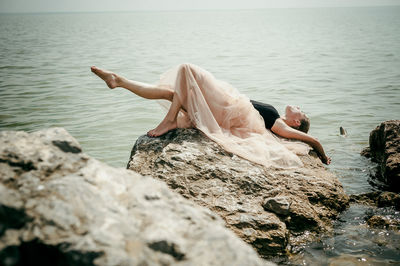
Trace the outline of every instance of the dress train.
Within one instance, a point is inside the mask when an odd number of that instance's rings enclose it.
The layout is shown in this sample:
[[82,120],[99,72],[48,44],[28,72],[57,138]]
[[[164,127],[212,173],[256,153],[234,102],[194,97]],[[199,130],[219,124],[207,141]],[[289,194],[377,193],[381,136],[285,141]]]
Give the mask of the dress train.
[[281,139],[265,128],[263,118],[254,108],[249,99],[228,83],[217,79],[209,72],[193,64],[182,64],[167,71],[161,75],[158,85],[174,89],[176,95],[179,99],[185,111],[181,111],[178,116],[178,127],[182,128],[195,127],[221,146],[227,151],[251,161],[268,167],[287,168],[295,168],[303,165],[297,154],[307,154],[311,147],[301,142],[294,142]]

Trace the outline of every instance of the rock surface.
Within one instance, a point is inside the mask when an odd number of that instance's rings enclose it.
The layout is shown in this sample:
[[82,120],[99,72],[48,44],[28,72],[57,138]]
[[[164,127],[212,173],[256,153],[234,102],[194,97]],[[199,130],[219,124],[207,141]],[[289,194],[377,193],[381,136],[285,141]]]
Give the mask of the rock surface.
[[136,142],[132,150],[128,168],[144,175],[150,175],[167,183],[169,187],[197,203],[208,208],[219,215],[225,220],[227,227],[256,249],[261,256],[267,257],[285,254],[293,248],[305,242],[311,241],[319,232],[330,232],[332,228],[331,219],[335,218],[343,210],[347,208],[349,199],[344,192],[342,186],[334,175],[325,169],[319,159],[309,155],[300,157],[306,167],[293,170],[266,168],[233,155],[225,151],[198,131],[194,129],[176,129],[159,138],[140,137]]
[[388,189],[394,191],[400,192],[400,120],[390,120],[382,123],[378,126],[370,133],[369,142],[369,146],[360,153],[378,163],[377,178],[381,181],[388,185]]
[[149,177],[144,177],[132,171],[110,167],[84,154],[76,140],[63,129],[57,128],[28,134],[24,132],[0,132],[0,265],[205,265],[265,265],[269,263],[260,259],[255,251],[226,228],[222,219],[207,209],[196,205],[170,190],[164,183]]

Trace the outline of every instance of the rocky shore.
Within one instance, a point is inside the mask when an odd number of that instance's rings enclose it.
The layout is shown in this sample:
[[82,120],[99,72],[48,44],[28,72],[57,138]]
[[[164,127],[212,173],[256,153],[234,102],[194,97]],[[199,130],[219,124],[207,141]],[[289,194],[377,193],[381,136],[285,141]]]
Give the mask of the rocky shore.
[[225,227],[223,220],[208,209],[197,205],[169,189],[164,183],[128,170],[110,167],[84,154],[78,142],[63,129],[53,128],[32,133],[18,132],[0,132],[0,265],[194,265],[272,265],[261,259],[253,249]]
[[[351,204],[371,205],[378,210],[400,210],[400,197],[398,192],[399,168],[399,121],[386,121],[371,132],[370,145],[363,153],[378,163],[378,178],[387,184],[390,191],[378,191],[357,195],[347,196],[338,180],[320,161],[314,153],[300,157],[305,167],[290,170],[286,169],[266,168],[243,159],[224,150],[196,129],[180,129],[174,130],[159,138],[140,137],[133,147],[126,170],[113,168],[86,155],[77,141],[62,128],[54,128],[31,133],[10,131],[0,132],[0,265],[258,265],[275,265],[263,259],[286,255],[298,251],[303,245],[333,232],[333,220]],[[378,212],[373,211],[365,215],[366,226],[380,230],[400,231],[400,220],[386,211]]]
[[206,207],[223,218],[227,227],[237,234],[242,239],[253,246],[261,256],[266,258],[285,254],[296,249],[300,245],[313,240],[320,234],[332,232],[332,219],[336,218],[340,212],[349,206],[349,197],[344,193],[342,185],[332,173],[326,170],[324,166],[316,156],[310,155],[300,157],[305,167],[293,170],[288,170],[268,168],[250,162],[225,151],[197,130],[193,129],[178,129],[158,138],[141,137],[135,142],[127,168],[143,175],[149,175],[166,183],[170,188],[199,205]]

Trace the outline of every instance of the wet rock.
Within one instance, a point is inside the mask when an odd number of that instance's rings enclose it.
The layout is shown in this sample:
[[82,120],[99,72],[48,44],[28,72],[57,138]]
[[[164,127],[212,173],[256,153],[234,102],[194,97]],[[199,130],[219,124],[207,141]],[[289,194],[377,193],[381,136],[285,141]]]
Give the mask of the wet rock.
[[350,198],[350,202],[355,203],[361,204],[372,205],[379,207],[393,207],[397,210],[400,210],[400,197],[399,193],[389,192],[379,191],[375,191],[373,192],[366,193],[355,195],[351,195]]
[[132,171],[110,167],[84,154],[78,142],[63,129],[55,128],[28,134],[24,132],[0,132],[0,265],[271,265],[260,259],[255,251],[224,226],[223,220],[209,210],[196,205],[170,190],[164,183],[149,177],[144,177]]
[[264,257],[286,254],[288,246],[299,245],[314,239],[321,232],[330,232],[332,228],[331,219],[335,218],[343,210],[347,208],[349,199],[336,177],[325,168],[318,158],[309,155],[301,157],[305,168],[290,170],[267,168],[250,162],[225,151],[198,131],[194,129],[176,129],[159,138],[140,137],[136,142],[132,150],[128,168],[144,175],[149,175],[166,183],[169,187],[195,202],[210,209],[224,219],[228,227],[244,240],[249,243]]
[[346,138],[347,134],[347,131],[342,127],[339,128],[340,135],[345,136]]
[[386,229],[397,230],[397,232],[400,228],[400,221],[383,216],[379,215],[373,215],[373,216],[368,218],[367,220],[367,224],[371,227],[373,228]]
[[382,123],[378,126],[370,133],[369,142],[369,147],[363,150],[361,154],[378,163],[378,169],[376,177],[388,186],[388,190],[399,192],[400,190],[400,120],[390,120]]
[[377,203],[378,207],[389,207],[393,206],[398,210],[400,210],[400,196],[398,193],[384,192],[382,193],[381,193],[377,200]]

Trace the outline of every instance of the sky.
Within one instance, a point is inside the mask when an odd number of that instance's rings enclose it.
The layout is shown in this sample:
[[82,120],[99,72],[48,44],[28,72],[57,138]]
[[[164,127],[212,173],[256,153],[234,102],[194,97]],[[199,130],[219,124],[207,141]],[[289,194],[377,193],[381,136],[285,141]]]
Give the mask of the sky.
[[0,0],[0,13],[51,12],[91,12],[114,11],[156,10],[190,10],[213,9],[244,9],[267,8],[290,8],[313,7],[330,7],[363,6],[377,6],[400,5],[400,0]]

